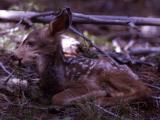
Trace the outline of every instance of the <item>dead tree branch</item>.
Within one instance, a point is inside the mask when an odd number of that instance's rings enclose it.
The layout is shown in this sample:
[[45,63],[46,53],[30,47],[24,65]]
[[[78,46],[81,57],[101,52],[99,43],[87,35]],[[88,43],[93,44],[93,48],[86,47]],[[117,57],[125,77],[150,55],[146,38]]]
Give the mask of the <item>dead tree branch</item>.
[[139,55],[148,54],[155,53],[160,54],[160,47],[151,47],[147,48],[133,48],[130,50],[130,54],[135,55]]
[[[160,18],[156,18],[138,17],[134,17],[120,16],[116,16],[98,15],[87,15],[79,13],[72,13],[73,15],[73,23],[82,24],[99,24],[116,25],[145,25],[156,26],[160,26]],[[22,20],[23,19],[28,19],[32,22],[43,23],[48,23],[52,20],[53,20],[55,16],[57,13],[53,11],[49,12],[34,12],[28,11],[30,12],[20,11],[14,11],[8,10],[10,11],[4,10],[0,10],[0,21],[3,22],[18,22]]]

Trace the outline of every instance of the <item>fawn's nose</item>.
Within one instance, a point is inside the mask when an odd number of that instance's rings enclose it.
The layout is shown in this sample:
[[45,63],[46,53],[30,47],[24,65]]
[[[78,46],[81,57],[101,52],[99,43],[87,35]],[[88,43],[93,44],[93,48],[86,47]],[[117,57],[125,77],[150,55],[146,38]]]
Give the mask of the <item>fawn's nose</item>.
[[13,54],[12,56],[11,54],[11,59],[14,61],[18,61],[22,59]]
[[12,56],[11,54],[11,59],[14,61],[18,62],[18,65],[20,65],[22,60],[22,58],[20,58],[13,54]]

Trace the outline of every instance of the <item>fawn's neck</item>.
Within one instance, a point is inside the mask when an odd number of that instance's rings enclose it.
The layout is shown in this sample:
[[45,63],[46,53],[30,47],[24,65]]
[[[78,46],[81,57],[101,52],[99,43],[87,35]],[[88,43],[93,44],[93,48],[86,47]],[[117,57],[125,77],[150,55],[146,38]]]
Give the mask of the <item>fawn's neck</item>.
[[45,55],[43,55],[41,56],[40,61],[39,60],[37,67],[38,65],[38,69],[40,76],[40,83],[45,90],[46,88],[46,91],[49,91],[54,94],[54,93],[58,92],[64,88],[64,83],[65,77],[64,79],[65,71],[65,62],[62,48],[60,39],[58,42],[59,43],[54,44],[56,45],[56,48],[54,52],[50,51],[48,51],[52,53]]

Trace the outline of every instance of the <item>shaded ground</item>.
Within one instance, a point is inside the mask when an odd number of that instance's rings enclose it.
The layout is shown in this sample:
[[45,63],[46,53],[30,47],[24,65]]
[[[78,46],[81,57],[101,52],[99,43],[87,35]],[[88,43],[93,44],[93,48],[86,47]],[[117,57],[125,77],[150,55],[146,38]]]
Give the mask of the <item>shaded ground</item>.
[[[103,108],[97,106],[93,103],[88,102],[84,103],[80,103],[74,106],[62,107],[62,108],[51,106],[48,102],[41,98],[41,92],[37,86],[37,82],[39,77],[35,69],[34,65],[29,65],[18,67],[16,63],[11,60],[11,52],[6,51],[8,50],[13,51],[17,43],[19,43],[25,34],[29,32],[29,30],[25,30],[22,26],[17,30],[11,31],[1,34],[0,43],[0,84],[0,120],[17,120],[21,119],[32,120],[38,119],[47,120],[53,119],[54,120],[101,120],[118,119],[143,120],[156,120],[160,119],[160,52],[143,52],[143,50],[138,50],[138,52],[133,52],[140,48],[146,48],[150,50],[152,48],[159,48],[160,44],[159,27],[150,27],[146,28],[142,27],[136,28],[120,26],[90,25],[82,25],[77,27],[79,27],[81,31],[84,31],[84,34],[88,37],[103,50],[107,52],[111,56],[115,59],[121,64],[126,64],[130,66],[136,74],[138,74],[142,81],[143,81],[154,90],[152,97],[147,101],[144,100],[140,101],[136,101],[131,104],[120,104],[115,106]],[[72,0],[66,1],[62,1],[56,0],[53,2],[52,0],[28,1],[24,2],[16,0],[12,2],[8,0],[4,2],[5,6],[4,8],[28,10],[47,10],[56,9],[65,5],[69,5],[74,12],[78,12],[98,14],[128,15],[143,16],[159,16],[159,7],[156,5],[157,1],[149,1],[127,0],[123,0],[123,2],[119,2],[115,0],[103,0],[94,2],[90,0],[83,1],[77,0],[79,1]],[[0,31],[4,31],[8,29],[14,28],[15,24],[0,24]],[[118,54],[114,52],[121,52]],[[17,3],[19,6],[17,7]]]

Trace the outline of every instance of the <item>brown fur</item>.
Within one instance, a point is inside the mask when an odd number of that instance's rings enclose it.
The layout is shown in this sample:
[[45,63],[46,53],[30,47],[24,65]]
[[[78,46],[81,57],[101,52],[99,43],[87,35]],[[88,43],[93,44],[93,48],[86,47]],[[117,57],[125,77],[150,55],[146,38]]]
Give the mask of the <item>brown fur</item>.
[[86,58],[81,56],[73,57],[65,57],[62,50],[61,42],[60,33],[65,30],[67,25],[71,18],[70,14],[64,9],[63,13],[50,23],[48,27],[38,30],[31,32],[23,43],[19,47],[15,52],[15,55],[23,62],[36,62],[37,66],[40,76],[40,83],[41,87],[45,92],[45,94],[50,93],[53,95],[52,99],[52,103],[56,105],[67,105],[76,102],[88,99],[93,99],[97,102],[104,105],[110,105],[115,104],[121,101],[126,102],[140,98],[148,96],[151,92],[149,88],[144,85],[132,71],[132,70],[125,65],[119,65],[109,58],[104,58],[96,59]]

